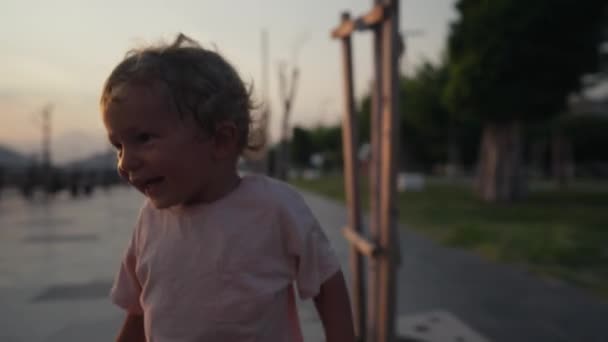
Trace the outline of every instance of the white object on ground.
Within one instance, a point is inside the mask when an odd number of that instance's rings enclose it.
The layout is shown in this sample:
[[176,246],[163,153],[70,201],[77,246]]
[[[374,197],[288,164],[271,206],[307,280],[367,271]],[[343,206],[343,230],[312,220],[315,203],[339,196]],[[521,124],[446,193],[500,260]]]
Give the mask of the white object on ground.
[[426,313],[407,315],[400,315],[397,319],[397,323],[396,330],[399,337],[412,339],[417,341],[432,342],[490,342],[490,341],[458,319],[458,318],[449,312],[441,310]]
[[424,190],[425,186],[425,178],[423,174],[417,173],[410,173],[402,172],[397,175],[397,188],[398,192],[411,191],[420,191]]

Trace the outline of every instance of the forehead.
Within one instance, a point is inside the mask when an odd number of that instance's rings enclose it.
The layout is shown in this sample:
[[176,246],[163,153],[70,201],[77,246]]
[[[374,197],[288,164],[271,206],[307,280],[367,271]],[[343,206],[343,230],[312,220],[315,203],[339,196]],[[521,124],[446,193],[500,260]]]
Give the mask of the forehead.
[[108,128],[119,128],[122,126],[130,124],[140,124],[142,125],[161,122],[166,123],[177,120],[178,116],[171,105],[167,91],[158,82],[155,84],[122,84],[112,89],[109,99],[102,110],[104,122]]
[[107,107],[114,105],[132,107],[156,107],[163,110],[171,111],[172,109],[169,93],[169,91],[164,83],[158,81],[149,83],[137,82],[139,83],[130,82],[119,84],[113,87],[110,92],[106,106]]

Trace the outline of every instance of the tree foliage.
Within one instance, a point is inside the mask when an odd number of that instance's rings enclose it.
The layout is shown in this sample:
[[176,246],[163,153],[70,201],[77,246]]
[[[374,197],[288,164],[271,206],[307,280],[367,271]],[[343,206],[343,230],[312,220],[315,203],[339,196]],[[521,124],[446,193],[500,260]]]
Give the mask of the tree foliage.
[[[476,157],[479,134],[479,124],[473,120],[467,119],[454,118],[442,101],[443,93],[448,80],[448,71],[445,63],[434,64],[426,62],[415,69],[414,73],[409,76],[402,76],[399,83],[400,129],[400,146],[402,166],[410,170],[430,171],[435,164],[446,163],[449,142],[456,144],[463,162],[467,164],[473,163]],[[371,97],[367,95],[360,101],[358,119],[360,141],[370,142]]]
[[310,159],[313,154],[321,154],[325,159],[327,166],[340,166],[342,155],[342,135],[341,126],[322,126],[320,125],[309,129],[299,126],[294,127],[291,144],[292,160],[298,167],[310,167]]
[[586,0],[582,1],[560,0],[547,1],[543,0],[518,1],[506,0],[459,0],[455,6],[461,17],[452,25],[448,43],[449,71],[450,75],[445,94],[446,102],[454,113],[461,116],[475,116],[483,121],[502,122],[517,120],[531,121],[557,115],[565,106],[567,95],[581,86],[581,75],[597,70],[599,60],[598,47],[601,37],[601,22],[606,6],[605,0]]

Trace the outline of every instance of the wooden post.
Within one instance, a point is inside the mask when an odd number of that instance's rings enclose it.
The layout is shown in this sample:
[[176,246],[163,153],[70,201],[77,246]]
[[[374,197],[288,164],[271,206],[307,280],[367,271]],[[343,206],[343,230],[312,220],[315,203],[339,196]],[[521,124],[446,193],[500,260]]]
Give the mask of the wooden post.
[[[370,141],[371,147],[371,156],[369,174],[370,226],[369,224],[371,239],[374,243],[378,244],[380,240],[380,211],[380,179],[381,151],[380,146],[382,110],[382,32],[383,26],[379,24],[373,27],[373,49],[374,71],[375,78],[372,84],[371,93]],[[367,293],[368,297],[368,330],[367,341],[375,341],[377,334],[377,323],[376,321],[378,314],[379,292],[380,288],[378,282],[378,263],[377,259],[370,259],[368,262],[368,289]],[[374,5],[380,5],[383,0],[374,0]]]
[[[346,191],[349,214],[349,227],[343,231],[351,246],[351,268],[353,275],[352,287],[353,303],[357,336],[360,341],[364,338],[369,342],[383,342],[394,341],[395,335],[396,265],[399,259],[398,240],[396,230],[397,208],[395,204],[398,137],[398,62],[401,51],[400,37],[398,33],[398,0],[374,0],[374,6],[369,13],[354,20],[346,13],[342,15],[341,24],[332,31],[332,37],[341,39],[343,50],[343,62],[345,78],[345,112],[343,124],[343,143]],[[357,178],[353,88],[351,45],[350,37],[354,30],[374,29],[374,55],[376,80],[372,88],[371,141],[372,156],[370,164],[371,233],[372,237],[370,242],[361,233],[360,210]],[[367,314],[370,321],[366,321],[365,300],[363,292],[363,266],[362,253],[369,257],[368,309]]]
[[389,0],[389,16],[382,24],[382,60],[382,118],[381,155],[382,165],[380,177],[380,229],[380,247],[387,252],[378,255],[378,275],[381,292],[379,300],[377,320],[378,324],[377,341],[387,342],[394,340],[395,332],[394,320],[395,314],[396,287],[395,280],[395,258],[396,254],[394,242],[395,233],[396,209],[395,201],[396,195],[396,146],[398,146],[398,80],[399,38],[398,30],[399,0]]
[[[361,233],[361,220],[358,178],[356,124],[354,105],[351,41],[350,35],[341,39],[342,43],[344,86],[345,111],[343,117],[343,128],[342,133],[344,157],[344,163],[345,185],[348,208],[348,226],[357,233]],[[366,316],[363,277],[363,256],[358,251],[355,245],[351,243],[350,252],[350,262],[352,273],[352,297],[354,312],[355,330],[356,336],[360,339],[366,334],[365,329]],[[350,20],[350,14],[346,12],[341,15],[342,22],[346,22]]]

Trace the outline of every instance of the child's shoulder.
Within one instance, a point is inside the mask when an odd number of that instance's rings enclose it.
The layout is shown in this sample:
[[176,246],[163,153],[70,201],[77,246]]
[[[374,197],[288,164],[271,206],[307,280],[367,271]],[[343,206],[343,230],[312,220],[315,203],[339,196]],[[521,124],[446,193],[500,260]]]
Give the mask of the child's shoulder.
[[250,194],[258,200],[281,207],[287,205],[299,205],[304,203],[304,201],[298,190],[288,183],[263,175],[248,175],[243,177],[244,186],[248,188]]

